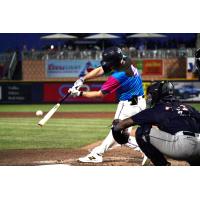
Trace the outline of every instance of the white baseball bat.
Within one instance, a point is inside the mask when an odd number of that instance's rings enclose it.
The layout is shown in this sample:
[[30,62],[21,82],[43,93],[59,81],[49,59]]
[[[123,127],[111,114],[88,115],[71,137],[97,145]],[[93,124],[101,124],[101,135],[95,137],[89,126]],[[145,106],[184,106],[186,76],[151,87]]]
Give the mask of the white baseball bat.
[[38,122],[38,125],[42,127],[52,116],[58,109],[60,106],[63,101],[64,103],[64,101],[70,94],[71,93],[67,93],[60,101],[60,102],[55,105],[42,119]]
[[43,117],[38,123],[38,125],[42,127],[52,116],[58,109],[60,107],[60,103],[58,103]]

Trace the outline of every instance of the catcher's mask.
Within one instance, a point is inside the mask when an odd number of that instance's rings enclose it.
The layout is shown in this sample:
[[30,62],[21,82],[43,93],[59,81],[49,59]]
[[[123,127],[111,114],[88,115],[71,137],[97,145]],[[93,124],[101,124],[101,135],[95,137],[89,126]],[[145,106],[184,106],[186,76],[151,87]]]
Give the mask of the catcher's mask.
[[110,47],[103,51],[102,56],[102,58],[101,65],[106,73],[112,71],[113,69],[117,69],[121,65],[122,61],[126,56],[125,57],[122,53],[122,50],[118,47]]
[[171,82],[167,81],[162,81],[160,82],[156,82],[151,85],[147,88],[147,103],[149,107],[151,107],[158,103],[161,100],[168,100],[172,98],[174,94],[174,86]]
[[199,75],[200,73],[200,47],[195,53],[195,64],[198,70]]

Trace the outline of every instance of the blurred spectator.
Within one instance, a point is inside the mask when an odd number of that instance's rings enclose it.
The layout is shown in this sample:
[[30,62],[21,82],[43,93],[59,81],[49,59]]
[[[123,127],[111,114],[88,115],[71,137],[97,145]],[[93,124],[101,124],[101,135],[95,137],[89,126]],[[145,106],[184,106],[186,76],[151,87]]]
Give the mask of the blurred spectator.
[[[29,52],[26,48],[26,46],[24,46],[24,50],[22,51],[23,57],[23,59],[67,59],[71,60],[76,59],[87,59],[92,60],[90,59],[100,60],[102,52],[98,45],[92,46],[83,45],[79,46],[65,45],[60,49],[62,50],[58,50],[56,46],[52,45],[47,48],[44,48],[47,50],[39,51],[35,51],[35,49],[31,49]],[[179,48],[170,48],[170,44],[165,44],[165,48],[158,48],[159,44],[157,43],[151,46],[151,49],[147,49],[147,46],[143,43],[139,42],[136,46],[132,45],[129,46],[125,45],[121,47],[124,53],[128,55],[133,58],[139,58],[137,59],[148,58],[168,58],[187,57],[192,57],[194,52],[194,48],[186,48],[186,44],[179,44]],[[176,44],[173,45],[176,46]]]
[[146,47],[144,43],[143,42],[141,43],[140,44],[138,48],[138,57],[141,58],[145,57],[145,53]]
[[134,46],[130,46],[129,49],[129,56],[131,57],[135,57],[133,58],[137,57],[137,51],[135,47]]
[[83,77],[84,76],[88,73],[94,69],[94,67],[93,67],[91,62],[89,60],[85,65],[85,66],[82,70],[79,75],[79,77]]
[[23,56],[27,56],[25,57],[29,56],[27,46],[25,45],[23,45],[22,52]]
[[181,57],[185,57],[186,55],[186,48],[184,44],[181,44],[178,51],[179,51],[179,55],[177,56]]

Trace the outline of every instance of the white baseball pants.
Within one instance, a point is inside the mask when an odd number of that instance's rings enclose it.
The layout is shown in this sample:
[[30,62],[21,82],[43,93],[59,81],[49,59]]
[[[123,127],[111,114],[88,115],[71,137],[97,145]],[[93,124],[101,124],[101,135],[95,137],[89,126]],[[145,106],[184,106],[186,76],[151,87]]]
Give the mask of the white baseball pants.
[[[120,119],[122,120],[130,117],[138,113],[146,108],[146,103],[145,98],[141,96],[142,97],[138,97],[138,104],[136,105],[131,105],[131,102],[129,101],[120,101],[118,104],[118,106],[115,114],[114,119]],[[103,154],[110,148],[114,145],[117,144],[114,139],[112,135],[112,130],[110,130],[107,136],[101,144],[93,149],[91,153],[94,153],[102,155]],[[138,147],[135,137],[131,136],[129,138],[129,142],[126,144],[125,145],[134,149]],[[132,127],[129,127],[128,131],[131,133]]]

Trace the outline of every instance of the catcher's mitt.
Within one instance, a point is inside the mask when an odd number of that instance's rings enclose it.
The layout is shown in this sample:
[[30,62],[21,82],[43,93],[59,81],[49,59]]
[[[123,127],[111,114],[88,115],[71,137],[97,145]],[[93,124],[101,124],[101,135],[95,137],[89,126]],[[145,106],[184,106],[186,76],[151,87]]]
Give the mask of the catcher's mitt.
[[129,136],[128,129],[123,130],[119,130],[117,127],[117,124],[122,120],[117,119],[113,121],[112,133],[113,137],[117,143],[122,144],[126,144],[128,142]]

